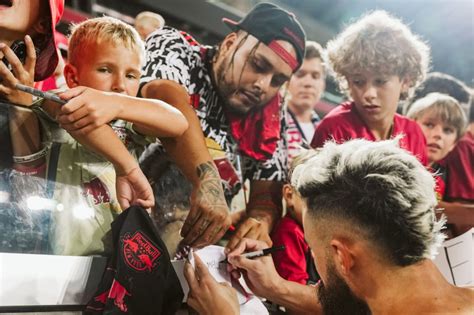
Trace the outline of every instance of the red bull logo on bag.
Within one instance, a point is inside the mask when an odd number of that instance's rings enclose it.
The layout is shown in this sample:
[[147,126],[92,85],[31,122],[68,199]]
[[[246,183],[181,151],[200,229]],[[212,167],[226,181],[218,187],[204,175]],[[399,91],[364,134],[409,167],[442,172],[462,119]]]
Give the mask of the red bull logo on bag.
[[123,253],[124,259],[128,266],[138,271],[146,271],[151,272],[157,264],[157,260],[161,255],[161,253],[157,247],[141,233],[138,231],[131,237],[127,235],[122,239],[123,249]]

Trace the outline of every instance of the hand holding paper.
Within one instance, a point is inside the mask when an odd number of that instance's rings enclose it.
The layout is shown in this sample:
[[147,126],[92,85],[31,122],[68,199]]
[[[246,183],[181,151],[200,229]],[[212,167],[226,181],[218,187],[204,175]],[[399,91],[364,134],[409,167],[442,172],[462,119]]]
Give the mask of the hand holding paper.
[[[223,299],[230,303],[231,295],[236,294],[238,309],[238,314],[268,314],[268,312],[263,304],[257,297],[250,293],[248,288],[244,288],[245,286],[243,279],[238,279],[232,280],[226,264],[219,263],[225,258],[224,247],[211,245],[190,254],[188,264],[183,260],[176,260],[172,261],[173,266],[177,274],[185,296],[183,301],[187,301],[190,305],[198,311],[202,311],[201,307],[207,307],[204,312],[206,314],[211,312],[210,308],[217,308],[213,304],[215,299]],[[206,270],[205,272],[199,268],[197,257],[202,265]],[[226,310],[223,314],[227,314],[234,309],[227,306]],[[222,290],[221,294],[225,294],[225,298],[215,292],[217,289]],[[207,301],[212,298],[211,302],[207,303],[201,301]],[[201,284],[203,278],[207,280]],[[188,297],[188,292],[190,295],[191,303]],[[195,286],[197,281],[200,286]]]
[[184,269],[184,275],[188,283],[190,289],[187,301],[188,305],[201,314],[239,314],[240,312],[236,290],[230,286],[227,282],[218,283],[209,272],[207,267],[198,255],[194,255],[194,269],[190,262],[186,262]]

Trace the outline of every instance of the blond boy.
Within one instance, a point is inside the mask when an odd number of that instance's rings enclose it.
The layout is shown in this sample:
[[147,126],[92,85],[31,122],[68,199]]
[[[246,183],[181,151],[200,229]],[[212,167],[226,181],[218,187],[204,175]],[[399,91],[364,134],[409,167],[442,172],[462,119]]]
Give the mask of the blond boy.
[[384,11],[374,11],[350,25],[334,39],[329,42],[327,48],[329,66],[335,74],[341,88],[346,91],[352,100],[339,106],[327,115],[321,122],[316,130],[312,143],[312,147],[321,147],[328,139],[334,139],[338,142],[359,138],[376,141],[392,138],[399,134],[405,135],[400,144],[405,149],[417,156],[422,162],[426,162],[426,149],[423,133],[415,122],[396,114],[396,110],[400,99],[407,97],[411,92],[425,77],[429,62],[429,48],[399,20]]
[[[131,204],[138,204],[150,208],[153,204],[153,197],[150,187],[138,166],[137,158],[144,146],[158,137],[173,137],[181,134],[187,129],[187,122],[181,113],[164,102],[137,98],[141,67],[144,60],[144,48],[137,32],[130,26],[116,19],[101,17],[82,22],[73,29],[69,49],[70,58],[64,72],[67,84],[71,89],[58,95],[69,102],[63,106],[50,102],[44,104],[43,126],[51,135],[50,139],[54,146],[60,146],[56,153],[52,149],[49,158],[49,166],[57,164],[53,199],[64,205],[65,211],[54,213],[54,225],[53,252],[60,254],[78,255],[102,253],[106,248],[103,237],[110,229],[110,223],[121,210]],[[59,132],[52,118],[69,134]],[[87,148],[92,147],[101,157]]]

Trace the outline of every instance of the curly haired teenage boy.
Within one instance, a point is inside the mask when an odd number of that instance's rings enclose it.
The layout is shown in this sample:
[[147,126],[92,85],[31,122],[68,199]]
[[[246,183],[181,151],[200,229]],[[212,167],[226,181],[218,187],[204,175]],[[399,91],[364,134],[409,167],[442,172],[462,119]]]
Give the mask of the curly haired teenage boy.
[[396,113],[399,100],[407,97],[417,85],[423,81],[429,65],[429,48],[398,19],[383,11],[375,11],[364,16],[349,26],[334,39],[329,42],[327,48],[329,66],[333,71],[342,89],[348,93],[352,100],[337,107],[325,117],[317,127],[312,143],[312,147],[321,147],[325,141],[333,139],[339,142],[357,138],[362,138],[373,141],[377,141],[392,138],[399,134],[405,134],[399,145],[418,157],[426,165],[426,144],[422,131],[416,123]]

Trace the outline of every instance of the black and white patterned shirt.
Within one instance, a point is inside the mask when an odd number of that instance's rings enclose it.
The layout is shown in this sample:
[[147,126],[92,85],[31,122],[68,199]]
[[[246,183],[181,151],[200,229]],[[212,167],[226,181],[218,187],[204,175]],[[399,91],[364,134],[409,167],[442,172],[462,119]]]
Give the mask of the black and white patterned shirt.
[[169,27],[164,27],[152,33],[147,39],[146,46],[146,64],[142,72],[141,85],[156,79],[164,79],[174,81],[185,87],[191,97],[190,101],[195,110],[200,122],[207,143],[217,143],[227,158],[238,171],[239,167],[237,160],[241,160],[241,171],[240,178],[255,180],[271,180],[282,181],[286,179],[287,161],[287,146],[285,136],[285,115],[280,114],[281,128],[281,136],[274,154],[268,161],[260,162],[246,156],[237,157],[238,153],[238,144],[231,134],[228,122],[223,109],[224,103],[213,86],[209,72],[210,67],[206,52],[208,48],[197,43],[190,35]]

